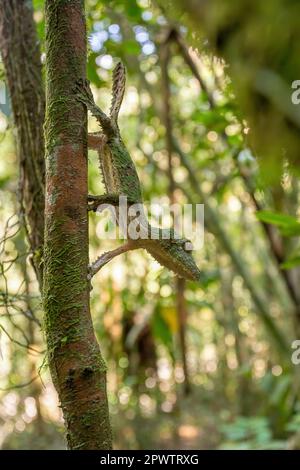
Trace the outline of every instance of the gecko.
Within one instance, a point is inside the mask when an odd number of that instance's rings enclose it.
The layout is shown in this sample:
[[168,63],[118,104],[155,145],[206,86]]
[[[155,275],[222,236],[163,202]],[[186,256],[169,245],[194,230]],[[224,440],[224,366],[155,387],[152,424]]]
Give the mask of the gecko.
[[[143,206],[143,199],[141,185],[135,165],[122,139],[118,124],[118,116],[125,92],[126,72],[125,67],[122,62],[118,62],[113,72],[112,101],[109,115],[105,114],[95,103],[88,79],[82,79],[77,82],[74,90],[77,98],[91,113],[97,120],[103,132],[88,135],[89,147],[97,150],[106,193],[98,196],[88,195],[88,209],[96,212],[99,206],[103,204],[110,204],[118,207],[121,195],[126,197],[129,205],[138,204]],[[184,238],[179,238],[174,229],[165,229],[151,226],[142,210],[140,216],[141,231],[147,235],[133,240],[127,232],[128,243],[110,252],[105,253],[90,266],[90,278],[105,264],[116,255],[132,249],[143,248],[162,265],[168,268],[180,277],[191,280],[200,281],[201,273],[195,262],[190,249],[188,249],[191,245],[190,241]]]

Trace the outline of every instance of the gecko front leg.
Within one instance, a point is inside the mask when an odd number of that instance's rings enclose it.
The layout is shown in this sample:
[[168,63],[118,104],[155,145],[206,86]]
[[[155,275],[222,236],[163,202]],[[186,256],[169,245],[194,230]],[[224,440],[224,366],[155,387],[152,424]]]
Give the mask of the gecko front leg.
[[74,91],[78,100],[84,104],[91,113],[98,121],[104,132],[107,136],[111,137],[115,135],[116,131],[114,127],[110,118],[95,104],[92,92],[91,91],[89,81],[84,79],[82,79],[77,82],[75,86]]
[[120,195],[115,193],[108,193],[110,194],[105,194],[96,196],[92,195],[88,195],[88,210],[96,212],[99,206],[104,205],[120,206],[119,205],[119,201]]
[[126,198],[126,203],[130,206],[137,203],[136,201],[129,198],[127,196],[115,193],[106,193],[108,194],[99,195],[93,196],[95,195],[88,195],[88,210],[96,212],[99,206],[104,205],[111,205],[117,207],[121,205],[120,197]]

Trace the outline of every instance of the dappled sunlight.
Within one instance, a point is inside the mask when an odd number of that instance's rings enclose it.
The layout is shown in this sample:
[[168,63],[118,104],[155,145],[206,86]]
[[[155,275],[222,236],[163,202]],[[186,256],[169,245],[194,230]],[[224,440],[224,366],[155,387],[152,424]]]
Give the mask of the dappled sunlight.
[[[126,86],[118,123],[120,133],[136,167],[150,224],[163,230],[180,224],[184,211],[191,209],[191,222],[182,239],[195,245],[192,254],[200,273],[197,281],[190,280],[177,255],[187,256],[187,248],[183,249],[174,234],[167,249],[181,269],[181,277],[174,275],[162,254],[157,262],[145,244],[131,247],[109,261],[92,277],[90,267],[82,285],[89,288],[93,325],[107,369],[108,400],[116,449],[246,449],[299,448],[300,405],[298,385],[299,365],[292,362],[292,343],[299,335],[299,285],[300,275],[299,234],[299,178],[294,159],[285,158],[278,167],[269,155],[293,141],[297,118],[289,113],[289,125],[276,115],[265,88],[267,77],[260,77],[261,95],[247,95],[246,84],[235,85],[226,62],[212,55],[209,42],[190,29],[193,22],[172,20],[181,9],[179,0],[170,11],[169,2],[136,1],[127,9],[126,2],[86,0],[88,39],[87,74],[95,101],[108,115],[111,104],[112,71],[120,59],[127,68]],[[11,99],[0,111],[0,449],[65,449],[63,411],[49,372],[54,349],[46,351],[45,333],[47,329],[36,272],[43,267],[43,254],[32,249],[29,242],[34,238],[28,220],[35,205],[28,195],[31,191],[20,163]],[[91,265],[104,253],[115,250],[128,241],[120,226],[120,203],[116,211],[117,223],[112,216],[113,207],[98,211],[98,201],[95,207],[89,206],[89,257]],[[90,195],[103,195],[107,189],[107,180],[114,179],[118,165],[107,171],[99,161],[98,150],[88,151],[88,189]],[[76,322],[72,315],[67,333],[58,337],[61,352],[67,344],[73,348],[70,362],[62,362],[67,384],[73,384],[77,350]],[[45,17],[41,2],[34,2],[34,18],[40,43],[43,65],[47,60],[45,53]],[[128,163],[119,162],[130,192],[135,183]],[[67,284],[68,294],[76,311],[82,307],[71,284]],[[102,132],[96,118],[88,114],[88,132]],[[68,276],[68,266],[54,260],[63,280]],[[196,219],[196,204],[204,206],[204,221]],[[264,123],[268,116],[272,135],[258,127]],[[291,113],[289,107],[280,107],[282,96],[278,96],[278,110]],[[235,76],[241,65],[233,54]],[[253,132],[258,134],[257,148],[252,146]],[[0,80],[4,79],[4,63],[0,61]],[[253,112],[261,109],[257,121],[253,122]],[[66,181],[69,193],[75,192],[71,182]],[[276,140],[280,123],[285,131]],[[112,143],[106,135],[105,152]],[[62,307],[54,321],[61,322]],[[87,347],[95,336],[89,332]],[[50,207],[58,196],[53,194]],[[187,1],[187,19],[190,12]]]

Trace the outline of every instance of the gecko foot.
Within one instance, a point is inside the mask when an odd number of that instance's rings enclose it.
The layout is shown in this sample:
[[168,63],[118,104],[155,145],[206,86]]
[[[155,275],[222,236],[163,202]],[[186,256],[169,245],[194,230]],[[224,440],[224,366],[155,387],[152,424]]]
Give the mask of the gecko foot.
[[94,100],[90,87],[90,83],[88,80],[84,79],[79,79],[76,83],[73,90],[76,95],[77,99],[80,101],[89,108],[89,109],[94,107]]

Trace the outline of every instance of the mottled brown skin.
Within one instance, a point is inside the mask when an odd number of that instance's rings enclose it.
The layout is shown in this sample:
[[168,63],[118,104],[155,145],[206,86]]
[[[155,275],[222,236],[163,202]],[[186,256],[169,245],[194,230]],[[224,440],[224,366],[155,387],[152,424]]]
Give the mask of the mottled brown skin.
[[[77,97],[97,119],[104,133],[97,136],[99,140],[98,150],[100,165],[106,191],[106,195],[89,197],[89,208],[96,211],[99,205],[105,203],[119,205],[119,196],[126,196],[128,204],[142,204],[143,200],[141,186],[134,163],[121,137],[117,122],[118,114],[124,93],[125,81],[125,68],[120,62],[114,71],[113,94],[110,118],[95,104],[91,90],[87,81],[79,81],[75,89]],[[196,265],[191,253],[186,247],[188,240],[178,238],[173,230],[150,227],[143,210],[140,218],[142,230],[150,235],[145,239],[130,240],[136,247],[144,248],[161,264],[174,272],[180,277],[196,281],[201,280],[201,273]],[[92,148],[97,148],[96,136],[91,135],[90,140]],[[130,233],[127,232],[126,236],[130,239]],[[154,232],[156,237],[151,236]]]

